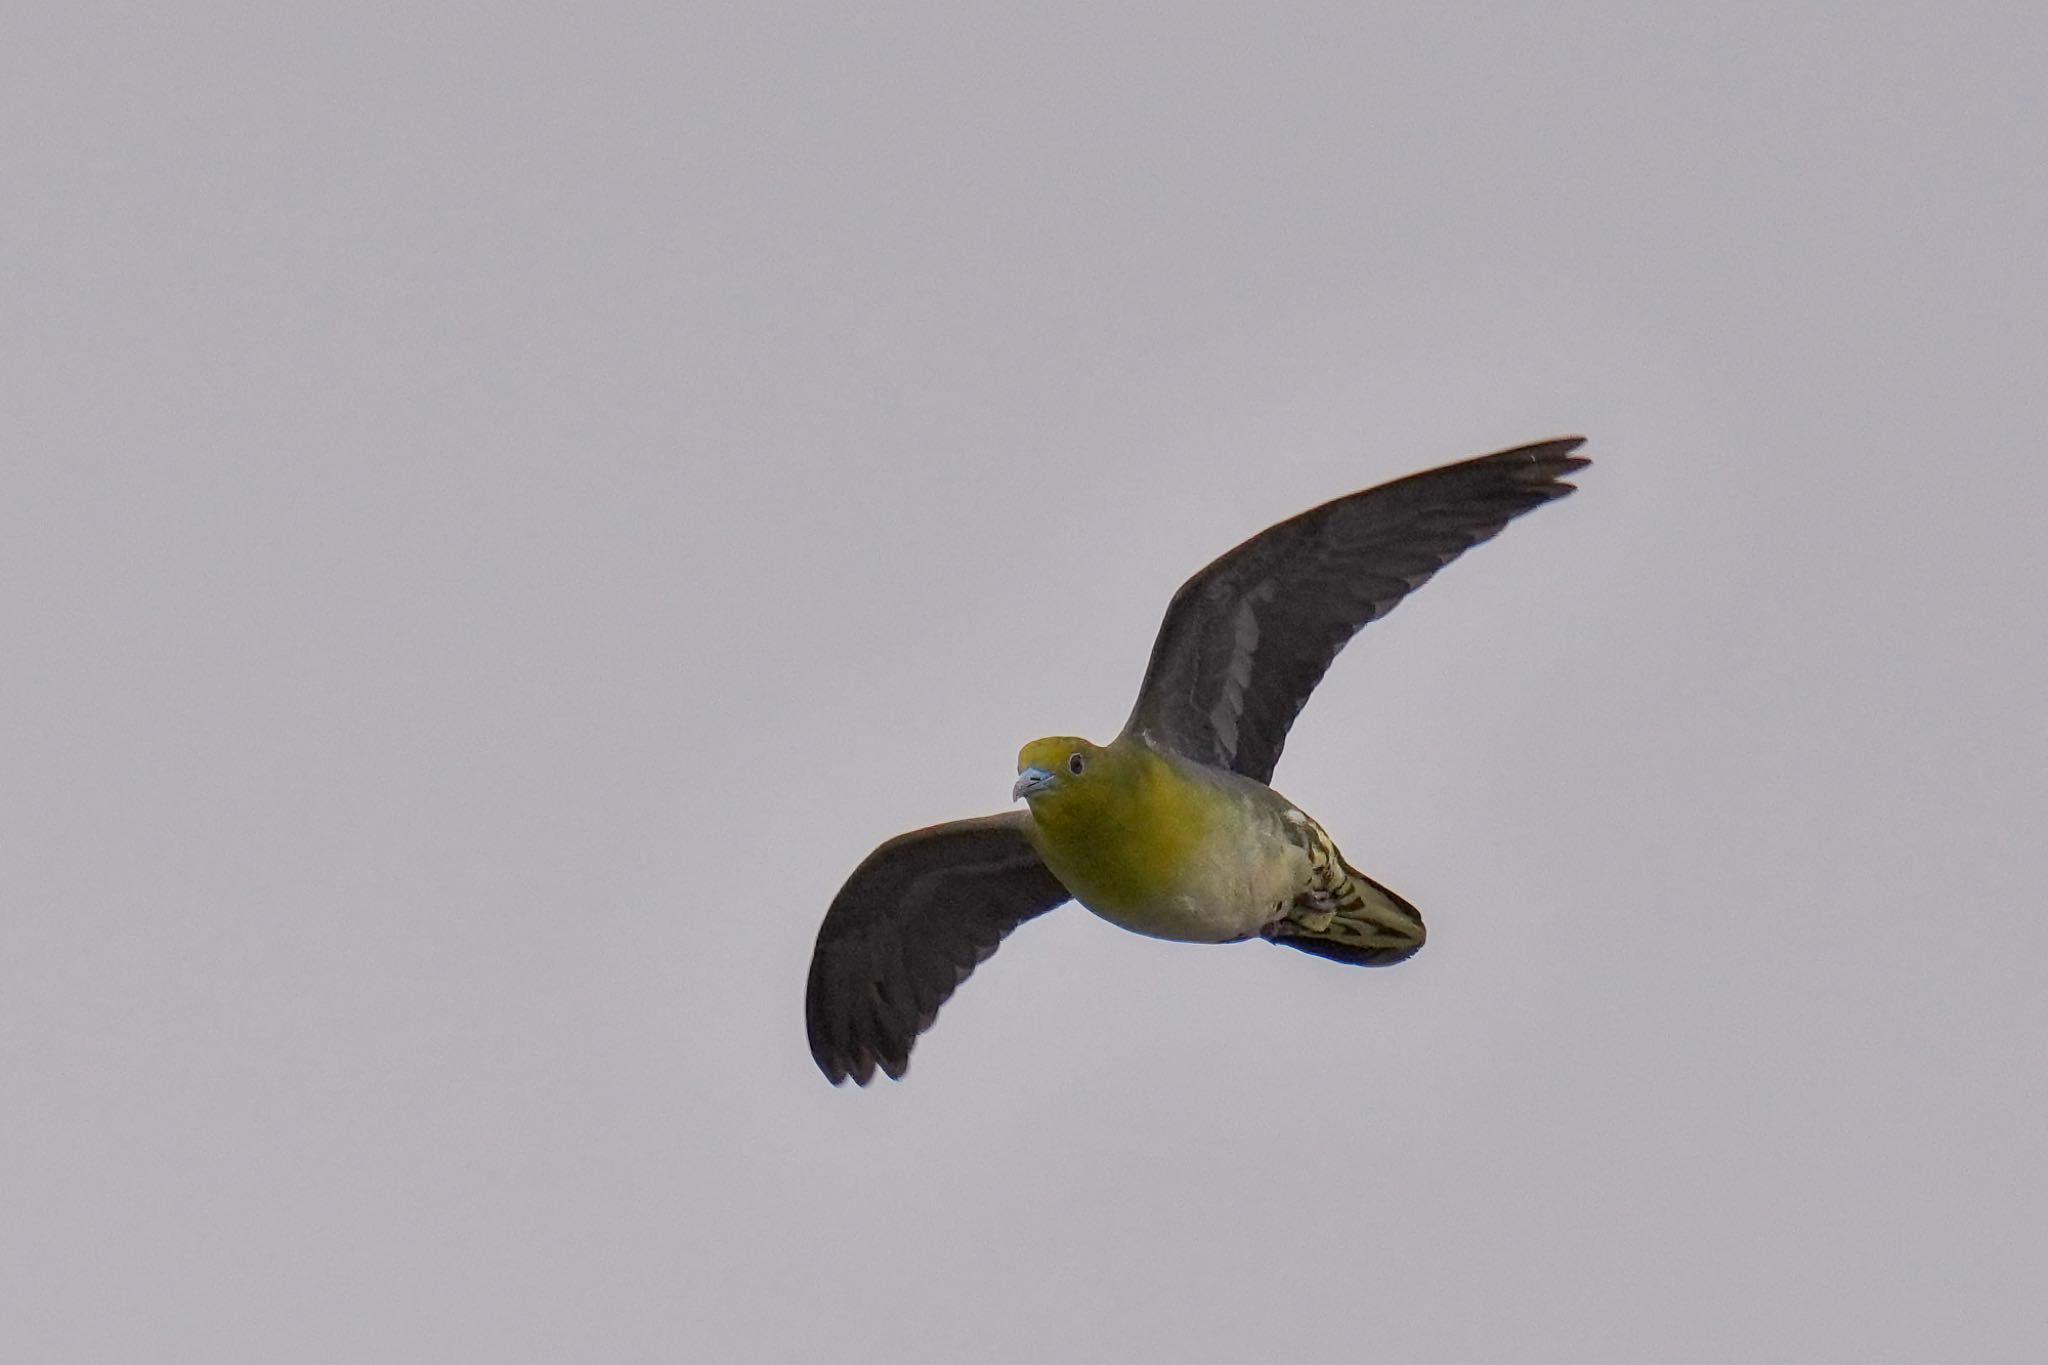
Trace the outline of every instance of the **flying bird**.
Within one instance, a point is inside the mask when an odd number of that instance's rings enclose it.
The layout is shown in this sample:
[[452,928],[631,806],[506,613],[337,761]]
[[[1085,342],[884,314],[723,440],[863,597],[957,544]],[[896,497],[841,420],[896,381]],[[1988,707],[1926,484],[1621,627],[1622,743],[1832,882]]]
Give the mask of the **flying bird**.
[[1216,559],[1181,586],[1169,603],[1129,720],[1106,746],[1068,735],[1036,739],[1021,748],[1012,795],[1027,808],[910,831],[885,842],[858,866],[827,909],[815,943],[805,1002],[812,1057],[831,1083],[904,1076],[914,1043],[955,989],[1019,925],[1071,899],[1131,932],[1181,942],[1226,943],[1258,938],[1345,964],[1385,967],[1419,951],[1426,931],[1414,905],[1349,865],[1322,826],[1268,785],[1292,722],[1344,644],[1467,549],[1498,534],[1510,520],[1575,490],[1561,479],[1590,462],[1574,453],[1584,438],[1564,437],[1462,461],[1338,498],[1270,527]]

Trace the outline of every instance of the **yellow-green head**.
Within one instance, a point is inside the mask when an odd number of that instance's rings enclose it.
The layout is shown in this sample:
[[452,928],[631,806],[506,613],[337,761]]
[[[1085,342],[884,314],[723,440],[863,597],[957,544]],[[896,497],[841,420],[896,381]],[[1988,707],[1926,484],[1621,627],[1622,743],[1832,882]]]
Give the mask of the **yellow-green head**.
[[1013,797],[1028,800],[1035,820],[1070,827],[1096,823],[1113,816],[1133,795],[1141,780],[1136,756],[1116,747],[1096,745],[1076,736],[1055,736],[1032,741],[1020,750]]
[[1031,799],[1035,809],[1038,801],[1058,799],[1063,802],[1084,789],[1100,774],[1091,772],[1100,762],[1105,750],[1084,739],[1068,736],[1054,736],[1031,741],[1020,750],[1018,760],[1018,777],[1013,789],[1013,799]]

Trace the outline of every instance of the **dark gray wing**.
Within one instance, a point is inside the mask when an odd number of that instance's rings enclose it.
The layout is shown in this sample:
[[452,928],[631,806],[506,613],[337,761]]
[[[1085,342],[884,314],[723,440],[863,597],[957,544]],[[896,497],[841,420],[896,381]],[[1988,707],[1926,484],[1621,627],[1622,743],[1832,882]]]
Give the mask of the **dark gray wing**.
[[1584,438],[1567,437],[1487,455],[1414,475],[1331,501],[1269,528],[1218,558],[1181,586],[1168,607],[1126,732],[1201,762],[1268,782],[1292,722],[1338,652],[1362,626],[1384,614],[1462,552],[1500,532],[1511,519],[1574,490],[1559,479],[1590,462],[1572,454]]
[[835,1085],[850,1077],[865,1086],[878,1064],[892,1079],[904,1076],[916,1037],[930,1027],[940,1006],[1014,927],[1066,901],[1069,893],[1045,866],[1028,839],[1029,813],[1019,811],[914,830],[885,842],[858,866],[830,905],[819,932],[807,984],[806,1013],[810,1049],[819,1067]]

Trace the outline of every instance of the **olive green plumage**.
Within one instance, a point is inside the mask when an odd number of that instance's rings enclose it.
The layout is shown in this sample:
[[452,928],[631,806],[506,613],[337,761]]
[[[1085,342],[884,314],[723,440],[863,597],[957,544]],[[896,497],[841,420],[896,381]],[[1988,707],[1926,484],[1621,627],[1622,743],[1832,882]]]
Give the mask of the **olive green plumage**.
[[1068,736],[1035,740],[1021,749],[1014,792],[1029,810],[939,825],[888,840],[857,868],[826,912],[812,960],[805,1007],[812,1054],[829,1080],[868,1083],[877,1067],[900,1079],[915,1041],[954,989],[1012,928],[1071,897],[1117,926],[1154,937],[1211,944],[1258,937],[1352,965],[1389,965],[1417,952],[1426,932],[1415,907],[1348,865],[1325,830],[1267,784],[1292,721],[1344,643],[1468,548],[1496,534],[1513,518],[1574,490],[1562,477],[1587,464],[1575,436],[1478,457],[1339,498],[1267,529],[1222,556],[1185,583],[1170,603],[1129,721],[1107,746]]

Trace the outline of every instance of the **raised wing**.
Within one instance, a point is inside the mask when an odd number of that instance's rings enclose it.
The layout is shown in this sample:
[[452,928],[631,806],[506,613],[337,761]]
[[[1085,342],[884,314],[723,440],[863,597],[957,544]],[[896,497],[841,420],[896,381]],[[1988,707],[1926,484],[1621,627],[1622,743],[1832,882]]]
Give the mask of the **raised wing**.
[[1414,475],[1328,502],[1263,531],[1212,562],[1180,587],[1168,607],[1126,732],[1187,757],[1263,781],[1269,781],[1291,724],[1338,652],[1360,628],[1383,615],[1462,552],[1500,532],[1511,519],[1574,490],[1560,478],[1590,462],[1572,454],[1584,438],[1568,437],[1487,455]]
[[932,1025],[938,1009],[1013,928],[1067,900],[1068,892],[1043,863],[1028,839],[1029,813],[1018,811],[915,830],[885,842],[857,867],[829,907],[819,932],[808,978],[806,1013],[810,1048],[819,1067],[835,1085],[850,1077],[865,1086],[878,1065],[894,1080],[904,1076],[916,1037]]

